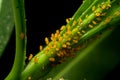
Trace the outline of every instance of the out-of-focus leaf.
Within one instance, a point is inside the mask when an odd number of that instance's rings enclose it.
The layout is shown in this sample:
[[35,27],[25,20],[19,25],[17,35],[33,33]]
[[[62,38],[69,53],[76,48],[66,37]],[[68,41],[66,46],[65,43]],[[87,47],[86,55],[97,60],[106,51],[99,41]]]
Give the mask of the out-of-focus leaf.
[[13,12],[12,7],[11,0],[0,0],[0,57],[1,57],[4,50],[10,38],[12,31],[14,27],[14,23]]
[[[110,36],[104,39],[103,38],[101,43],[101,40],[99,40],[96,42],[90,45],[85,49],[83,51],[79,52],[78,53],[74,59],[57,66],[58,67],[54,67],[52,71],[46,76],[41,80],[45,80],[48,79],[57,80],[103,80],[106,74],[107,74],[111,71],[119,64],[120,64],[120,53],[119,55],[120,51],[119,49],[120,41],[119,43],[120,39],[120,35],[118,35],[120,31],[118,28],[113,32],[111,33],[113,34],[108,35]],[[99,46],[98,44],[99,42]]]

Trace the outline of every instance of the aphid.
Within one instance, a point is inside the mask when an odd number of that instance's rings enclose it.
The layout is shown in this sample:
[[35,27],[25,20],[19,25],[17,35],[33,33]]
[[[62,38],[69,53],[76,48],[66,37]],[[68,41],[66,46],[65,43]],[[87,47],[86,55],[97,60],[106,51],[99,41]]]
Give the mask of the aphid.
[[97,21],[101,21],[102,19],[99,17],[96,18]]
[[66,23],[69,23],[70,19],[68,18],[66,18]]
[[89,28],[93,28],[93,27],[90,23],[88,26]]
[[30,77],[29,75],[28,80],[32,80],[31,75]]
[[58,41],[61,42],[63,38],[61,36],[60,38],[59,36]]
[[74,43],[78,43],[78,40],[73,40]]
[[97,24],[96,21],[93,20],[92,22],[95,26]]
[[114,12],[114,15],[118,15],[116,16],[120,15],[120,12],[118,11]]
[[71,42],[66,42],[66,46],[67,44],[69,47],[70,43]]
[[72,24],[72,26],[75,26],[77,22],[76,21],[75,19]]
[[65,44],[63,44],[62,47],[65,48],[68,46]]
[[52,80],[52,78],[47,78],[47,80]]
[[83,20],[80,18],[79,19],[78,24],[80,25],[81,24]]
[[38,62],[38,58],[36,57],[34,57],[34,62],[37,63]]
[[95,11],[96,7],[94,5],[92,8],[92,11]]
[[28,58],[28,60],[31,60],[33,58],[33,54],[30,54]]
[[105,12],[101,14],[101,16],[105,16],[107,14]]
[[64,80],[63,76],[62,78],[58,79],[60,80]]
[[97,17],[101,15],[99,14],[101,13],[97,12],[95,14]]
[[106,5],[109,7],[111,7],[111,5],[109,4]]
[[49,42],[49,40],[46,36],[45,38],[45,43],[48,44]]
[[83,33],[85,33],[85,30],[80,31]]
[[88,14],[84,17],[88,18]]
[[50,60],[48,61],[54,62],[55,60],[56,59],[52,57],[48,59]]
[[77,34],[81,36],[82,35],[81,32],[77,32]]
[[111,21],[112,17],[110,16],[106,18],[105,21],[107,23],[109,23]]
[[64,25],[59,29],[62,30],[65,28],[65,25]]
[[40,50],[40,52],[43,48],[43,47],[41,44],[39,48]]
[[21,33],[20,34],[20,38],[23,39],[24,39],[25,35],[23,32]]
[[59,48],[55,48],[57,52],[58,50],[59,52]]
[[69,41],[72,39],[70,38],[66,39]]
[[102,10],[106,9],[106,5],[103,4],[101,7],[101,9],[104,9]]

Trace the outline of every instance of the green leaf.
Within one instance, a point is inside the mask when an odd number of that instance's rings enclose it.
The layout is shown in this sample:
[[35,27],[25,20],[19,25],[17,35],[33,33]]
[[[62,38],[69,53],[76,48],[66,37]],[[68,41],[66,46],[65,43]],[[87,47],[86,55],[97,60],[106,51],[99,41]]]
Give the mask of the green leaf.
[[47,73],[49,74],[47,75],[43,78],[41,79],[43,80],[47,80],[45,79],[52,80],[50,79],[55,80],[63,79],[66,80],[103,80],[106,74],[108,73],[116,67],[114,66],[117,66],[120,62],[120,54],[119,54],[120,52],[119,47],[120,43],[119,42],[120,38],[119,38],[120,36],[118,35],[120,31],[118,28],[116,29],[112,32],[112,34],[111,35],[109,31],[108,31],[104,33],[101,37],[101,38],[94,42],[85,49],[77,53],[77,54],[74,58],[69,60],[66,62],[64,62],[64,63],[57,66],[52,69],[51,72]]
[[1,57],[4,50],[10,38],[12,31],[14,27],[14,23],[13,12],[11,2],[11,0],[0,0],[0,57]]

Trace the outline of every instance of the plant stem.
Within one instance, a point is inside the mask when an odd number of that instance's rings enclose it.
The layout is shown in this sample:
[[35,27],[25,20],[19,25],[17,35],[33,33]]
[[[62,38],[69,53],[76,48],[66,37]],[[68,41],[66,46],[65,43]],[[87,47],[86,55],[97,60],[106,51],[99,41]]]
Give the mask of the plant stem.
[[5,79],[6,80],[19,80],[20,75],[23,70],[24,63],[25,59],[26,51],[25,52],[26,48],[26,26],[25,15],[24,4],[24,0],[12,0],[13,9],[14,15],[15,26],[16,38],[16,51],[14,63],[11,71]]

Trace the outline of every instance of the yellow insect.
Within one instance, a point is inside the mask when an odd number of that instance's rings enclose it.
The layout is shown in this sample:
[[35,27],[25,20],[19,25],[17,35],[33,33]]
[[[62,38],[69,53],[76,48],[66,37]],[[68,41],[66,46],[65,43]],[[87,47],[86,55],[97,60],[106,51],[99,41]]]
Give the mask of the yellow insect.
[[31,60],[33,58],[33,54],[30,54],[28,58],[28,60]]
[[30,77],[29,75],[28,80],[32,80],[31,75]]
[[50,60],[48,61],[54,62],[55,60],[56,59],[52,57],[48,59]]
[[24,39],[25,35],[23,32],[21,33],[20,34],[20,38],[23,39]]
[[92,8],[92,11],[95,11],[96,7],[94,5]]
[[88,26],[89,28],[93,28],[93,27],[90,23]]
[[43,47],[41,44],[39,48],[40,48],[40,52],[43,48]]
[[34,57],[34,62],[37,63],[38,62],[38,58],[36,57]]
[[45,38],[45,43],[48,44],[49,42],[49,40],[46,36]]

